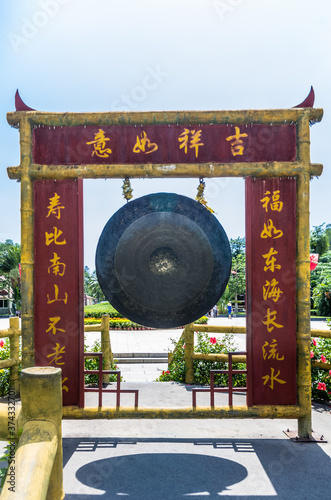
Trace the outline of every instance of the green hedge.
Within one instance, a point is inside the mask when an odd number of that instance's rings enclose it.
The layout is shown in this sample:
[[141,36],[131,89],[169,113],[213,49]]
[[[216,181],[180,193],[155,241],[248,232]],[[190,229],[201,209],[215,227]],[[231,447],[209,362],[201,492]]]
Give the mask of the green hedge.
[[[110,318],[109,326],[111,330],[116,329],[132,330],[153,329],[136,323],[129,320],[125,318]],[[87,325],[100,324],[100,318],[84,318],[84,324]],[[194,323],[203,324],[207,323],[208,319],[205,315]]]
[[[151,329],[153,328],[146,327],[131,321],[123,316],[114,308],[108,303],[104,303],[100,304],[96,304],[91,306],[85,306],[84,311],[84,324],[88,325],[95,324],[100,324],[102,315],[107,314],[110,316],[110,329],[140,330],[144,329]],[[208,319],[205,315],[201,318],[194,322],[200,324],[204,324],[208,322]]]
[[113,307],[107,302],[108,303],[97,304],[89,306],[85,306],[84,309],[84,314],[85,318],[101,318],[102,315],[107,314],[112,318],[124,318],[124,316],[122,315]]

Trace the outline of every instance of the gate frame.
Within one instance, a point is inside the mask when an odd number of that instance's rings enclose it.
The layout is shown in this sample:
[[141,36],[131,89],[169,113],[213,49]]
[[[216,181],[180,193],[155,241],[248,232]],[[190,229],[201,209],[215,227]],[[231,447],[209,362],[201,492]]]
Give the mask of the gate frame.
[[[221,409],[139,409],[135,410],[125,409],[117,411],[110,409],[80,409],[66,406],[63,413],[66,418],[297,418],[299,438],[310,439],[312,435],[311,424],[310,294],[310,271],[309,182],[312,176],[321,176],[323,165],[310,163],[310,136],[309,125],[322,120],[323,110],[311,108],[290,108],[292,109],[179,112],[114,112],[92,113],[53,113],[34,111],[15,111],[7,114],[8,124],[20,129],[20,166],[7,168],[9,179],[21,179],[21,213],[22,341],[22,368],[34,366],[34,246],[33,223],[34,217],[33,194],[33,182],[40,179],[109,178],[171,178],[253,177],[296,177],[296,217],[297,223],[296,236],[297,256],[296,260],[297,378],[298,405],[287,405],[240,407],[225,407]],[[292,162],[246,162],[223,163],[210,162],[193,164],[179,163],[175,165],[150,163],[142,164],[39,165],[34,163],[32,155],[33,128],[44,126],[63,126],[94,125],[98,126],[115,125],[214,124],[242,125],[257,124],[279,124],[296,123],[296,160]]]

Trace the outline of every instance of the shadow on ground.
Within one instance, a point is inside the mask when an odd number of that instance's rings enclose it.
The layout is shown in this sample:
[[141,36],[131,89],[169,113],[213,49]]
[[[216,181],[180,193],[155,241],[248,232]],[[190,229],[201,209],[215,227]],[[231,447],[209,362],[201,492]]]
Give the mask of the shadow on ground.
[[86,500],[127,498],[133,500],[174,500],[192,497],[196,499],[243,498],[255,500],[276,498],[285,499],[308,499],[316,497],[328,498],[329,494],[328,484],[331,479],[331,458],[315,443],[294,443],[287,439],[224,439],[128,438],[65,438],[64,443],[64,464],[73,470],[67,477],[68,485],[71,477],[75,479],[76,488],[71,484],[66,496],[67,500]]

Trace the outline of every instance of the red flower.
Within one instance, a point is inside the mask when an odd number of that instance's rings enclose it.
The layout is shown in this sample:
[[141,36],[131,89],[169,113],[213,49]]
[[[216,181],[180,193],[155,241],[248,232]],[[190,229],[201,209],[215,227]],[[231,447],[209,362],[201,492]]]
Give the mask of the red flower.
[[321,355],[321,361],[324,363],[328,362],[327,361],[324,355]]
[[312,340],[313,345],[316,346],[317,345],[316,340],[314,337]]
[[312,351],[310,351],[310,355],[312,359],[314,356],[314,352]]
[[326,384],[323,382],[319,382],[317,388],[319,390],[327,391],[326,390]]
[[170,374],[170,371],[168,370],[164,373],[169,374]]
[[162,371],[162,375],[166,374],[165,373],[165,371]]
[[2,348],[4,345],[4,341],[2,340],[0,340],[0,347]]
[[330,369],[329,374],[331,377],[331,371]]
[[215,337],[211,337],[210,339],[210,343],[215,344],[216,344],[217,340]]

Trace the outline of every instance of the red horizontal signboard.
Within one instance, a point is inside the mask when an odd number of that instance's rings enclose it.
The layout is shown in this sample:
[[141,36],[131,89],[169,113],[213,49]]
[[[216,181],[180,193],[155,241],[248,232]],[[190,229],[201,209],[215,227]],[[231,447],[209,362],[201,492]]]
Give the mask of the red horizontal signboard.
[[33,159],[36,164],[54,165],[69,164],[103,164],[192,163],[215,162],[222,163],[245,162],[294,161],[296,157],[296,124],[266,125],[259,124],[237,125],[212,124],[208,125],[138,125],[50,127],[44,126],[33,130]]
[[256,179],[246,178],[246,248],[247,310],[247,343],[249,379],[248,406],[260,405],[297,404],[296,368],[296,189],[296,180],[285,178]]
[[62,369],[63,404],[83,406],[83,346],[84,340],[83,305],[83,274],[82,180],[55,180],[34,181],[34,199],[35,221],[34,225],[35,245],[34,289],[35,303],[35,360],[37,366],[54,366]]

